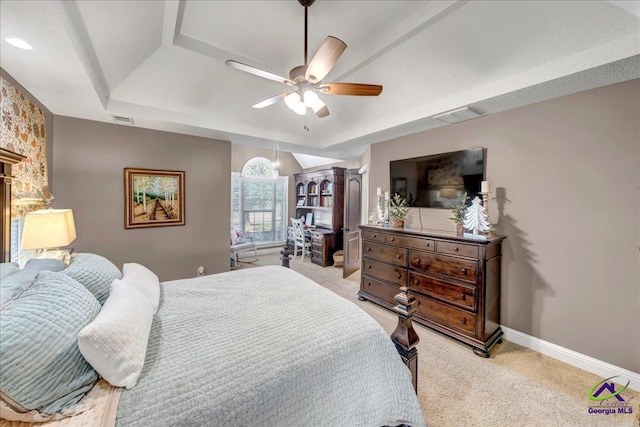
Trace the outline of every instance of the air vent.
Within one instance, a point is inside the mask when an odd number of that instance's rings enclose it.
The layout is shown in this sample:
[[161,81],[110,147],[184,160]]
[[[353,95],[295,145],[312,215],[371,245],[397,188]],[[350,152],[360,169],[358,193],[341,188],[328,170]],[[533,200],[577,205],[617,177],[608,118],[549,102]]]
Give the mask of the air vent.
[[133,118],[123,116],[113,115],[112,114],[112,118],[115,123],[123,124],[128,125],[134,125],[134,121]]
[[468,107],[464,107],[459,109],[444,113],[433,117],[433,119],[449,124],[456,123],[467,120],[475,118],[480,116],[481,114],[472,109]]

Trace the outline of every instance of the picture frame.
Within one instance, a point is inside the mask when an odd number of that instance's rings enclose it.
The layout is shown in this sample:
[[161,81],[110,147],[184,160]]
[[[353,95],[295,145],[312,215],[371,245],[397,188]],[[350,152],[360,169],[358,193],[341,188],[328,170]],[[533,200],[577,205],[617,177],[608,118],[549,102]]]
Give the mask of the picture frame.
[[310,212],[306,214],[306,218],[304,223],[308,226],[313,225],[313,213]]
[[185,225],[185,171],[175,171],[132,168],[124,168],[125,217],[125,229],[171,226]]

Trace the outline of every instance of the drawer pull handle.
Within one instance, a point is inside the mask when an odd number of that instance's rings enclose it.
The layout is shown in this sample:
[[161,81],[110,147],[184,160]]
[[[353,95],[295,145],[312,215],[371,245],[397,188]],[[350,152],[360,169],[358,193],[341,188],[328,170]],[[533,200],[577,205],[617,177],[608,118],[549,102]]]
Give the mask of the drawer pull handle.
[[391,239],[392,242],[396,240],[395,239],[393,236]]
[[367,251],[370,252],[371,250],[370,246],[369,248],[368,246]]
[[403,256],[400,254],[398,254],[397,257],[399,259]]
[[419,300],[416,301],[418,306],[421,305],[421,301]]
[[369,282],[368,281],[367,286],[370,286],[372,284]]
[[467,319],[463,317],[461,320],[461,321],[464,325],[465,323],[466,325]]
[[402,274],[398,272],[397,274],[397,278],[400,279],[402,276]]
[[426,247],[429,247],[430,245],[430,243],[426,243]]
[[415,283],[414,281],[415,286],[419,286],[420,282],[419,280],[415,280]]
[[461,299],[464,301],[466,301],[466,294],[463,292],[461,295]]
[[366,268],[371,269],[372,267],[372,265],[368,265],[368,267]]
[[377,236],[375,233],[373,236],[374,240]]
[[458,246],[457,248],[456,246],[454,249],[455,252],[458,252],[459,250]]
[[416,263],[419,264],[421,263],[421,259],[420,258],[416,258]]
[[466,275],[467,273],[467,269],[466,268],[462,268],[462,273]]

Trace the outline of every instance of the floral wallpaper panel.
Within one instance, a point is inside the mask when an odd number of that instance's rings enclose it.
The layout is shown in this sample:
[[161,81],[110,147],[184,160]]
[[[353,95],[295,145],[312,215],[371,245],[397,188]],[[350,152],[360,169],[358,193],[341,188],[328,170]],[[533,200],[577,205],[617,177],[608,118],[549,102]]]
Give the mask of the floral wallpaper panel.
[[47,165],[45,115],[44,111],[3,78],[0,78],[0,103],[2,118],[0,140],[0,147],[23,155],[28,158],[12,167],[12,172],[15,177],[12,184],[12,217],[20,217],[31,211],[44,208],[52,201],[53,197],[49,192]]

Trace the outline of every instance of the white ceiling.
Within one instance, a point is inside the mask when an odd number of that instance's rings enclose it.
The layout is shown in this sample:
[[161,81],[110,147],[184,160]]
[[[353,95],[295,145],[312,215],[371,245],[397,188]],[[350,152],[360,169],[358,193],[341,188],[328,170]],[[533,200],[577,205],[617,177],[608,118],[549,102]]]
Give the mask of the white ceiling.
[[[228,140],[237,143],[271,148],[277,140],[280,150],[339,159],[351,159],[360,155],[369,144],[446,124],[430,117],[468,105],[484,115],[588,89],[640,77],[640,1],[318,1],[309,8],[309,55],[310,59],[327,35],[336,36],[349,46],[325,80],[380,84],[385,88],[379,97],[321,95],[332,113],[328,118],[296,115],[281,102],[263,109],[249,108],[257,102],[287,90],[284,85],[233,69],[223,64],[226,59],[238,60],[287,77],[290,69],[303,63],[304,10],[296,0],[276,1],[0,1],[1,52],[0,65],[55,114],[111,122],[113,114],[133,117],[137,126]],[[9,36],[23,38],[35,48],[31,51],[16,49],[4,40]]]

